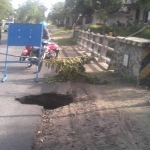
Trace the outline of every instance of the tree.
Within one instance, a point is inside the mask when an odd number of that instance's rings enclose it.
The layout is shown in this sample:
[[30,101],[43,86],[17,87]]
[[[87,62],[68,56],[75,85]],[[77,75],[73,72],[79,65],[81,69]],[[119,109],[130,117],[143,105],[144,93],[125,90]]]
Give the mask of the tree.
[[139,6],[142,8],[146,9],[150,9],[150,0],[138,0]]
[[53,5],[52,12],[56,12],[59,13],[57,12],[61,13],[63,10],[64,6],[64,2],[59,2],[57,3],[56,3]]
[[91,2],[93,1],[87,0],[66,0],[64,10],[67,15],[65,16],[71,16],[73,18],[74,22],[72,27],[75,31],[75,27],[78,22],[80,19],[82,17],[88,15],[86,16],[90,16],[94,13],[94,9],[92,8],[92,4]]
[[59,22],[65,18],[65,13],[63,12],[64,8],[64,2],[59,2],[55,4],[54,4],[51,12],[49,12],[47,19],[48,21],[52,21],[54,24],[58,24]]
[[37,0],[28,0],[28,1],[24,3],[19,7],[17,13],[18,11],[18,20],[23,23],[38,23],[43,20],[45,20],[45,13],[47,9],[45,6],[38,2],[40,1]]
[[118,10],[122,5],[122,0],[93,0],[93,6],[95,9],[96,10],[99,12],[98,18],[102,20],[103,22],[103,35],[105,32],[106,22],[109,14],[111,14]]
[[66,10],[70,10],[68,12],[66,11],[68,14],[72,15],[72,14],[76,17],[74,25],[75,27],[76,22],[79,20],[80,16],[90,16],[90,15],[92,16],[94,12],[99,12],[99,16],[98,17],[102,20],[103,20],[104,25],[103,26],[103,34],[105,31],[106,21],[108,17],[108,16],[110,13],[114,13],[116,10],[120,8],[123,2],[122,0],[77,0],[73,2],[73,0],[66,0],[65,7]]
[[113,12],[119,8],[120,8],[121,4],[122,4],[122,0],[77,0],[76,2],[76,6],[75,4],[74,9],[72,9],[72,13],[75,14],[79,14],[79,13],[83,15],[81,16],[90,15],[94,15],[92,14],[96,11],[100,12],[100,16],[99,17],[105,21],[108,16],[108,14]]
[[0,0],[0,19],[4,19],[9,16],[9,15],[13,10],[11,3],[11,0]]

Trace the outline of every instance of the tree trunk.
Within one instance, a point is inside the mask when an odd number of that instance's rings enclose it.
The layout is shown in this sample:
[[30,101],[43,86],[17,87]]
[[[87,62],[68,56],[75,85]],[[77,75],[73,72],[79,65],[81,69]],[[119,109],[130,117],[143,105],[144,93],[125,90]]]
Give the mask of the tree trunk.
[[106,28],[106,19],[104,20],[103,29],[103,36],[105,34]]
[[75,35],[75,30],[76,24],[80,18],[82,16],[79,14],[72,27],[73,31],[73,38]]

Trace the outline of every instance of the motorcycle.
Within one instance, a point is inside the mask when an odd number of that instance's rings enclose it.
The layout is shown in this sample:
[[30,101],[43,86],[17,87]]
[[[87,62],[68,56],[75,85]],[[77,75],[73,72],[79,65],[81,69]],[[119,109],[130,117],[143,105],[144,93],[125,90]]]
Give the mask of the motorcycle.
[[42,50],[41,55],[40,53],[39,55],[40,47],[28,46],[26,46],[21,55],[21,56],[19,60],[22,61],[28,60],[29,62],[27,63],[27,67],[29,68],[34,64],[39,66],[38,69],[39,73],[42,67],[43,62],[40,60],[41,61],[37,61],[37,58],[48,59],[54,59],[58,57],[59,51],[59,47],[57,43],[53,41],[55,40],[51,39],[50,41],[44,40],[42,42],[42,48],[41,52]]
[[29,56],[32,48],[32,46],[26,46],[22,53],[20,59],[19,57],[19,61],[24,61],[28,58],[26,56],[30,57]]
[[48,41],[44,41],[42,42],[45,49],[46,49],[44,53],[45,57],[44,58],[46,59],[57,58],[59,53],[59,48],[58,44],[53,40],[55,39],[51,39],[48,43]]

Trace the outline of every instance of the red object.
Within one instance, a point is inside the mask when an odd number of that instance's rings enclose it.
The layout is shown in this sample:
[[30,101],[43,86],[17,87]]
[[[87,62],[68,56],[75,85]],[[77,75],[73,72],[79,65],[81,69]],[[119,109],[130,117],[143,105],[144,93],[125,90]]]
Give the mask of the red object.
[[33,46],[26,46],[22,53],[24,55],[29,55],[31,51],[32,47]]
[[[49,52],[53,51],[54,49],[54,51],[59,49],[59,46],[55,43],[49,43],[50,44],[46,45],[47,49],[46,51]],[[30,53],[32,49],[32,46],[26,46],[21,55],[26,56],[30,56]]]
[[31,50],[32,46],[26,46],[27,51],[28,50]]
[[58,45],[56,44],[50,44],[49,46],[48,44],[49,50],[57,50],[58,49]]

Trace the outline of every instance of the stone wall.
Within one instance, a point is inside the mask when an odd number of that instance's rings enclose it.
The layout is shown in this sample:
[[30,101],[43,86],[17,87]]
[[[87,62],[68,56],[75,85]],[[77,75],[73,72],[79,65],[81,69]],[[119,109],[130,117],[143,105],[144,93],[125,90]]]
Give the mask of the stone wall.
[[129,78],[130,77],[135,78],[139,81],[141,81],[141,75],[145,77],[144,78],[150,73],[150,68],[145,71],[143,75],[142,68],[144,68],[150,64],[150,60],[146,60],[146,65],[145,62],[144,57],[148,57],[146,56],[149,55],[150,51],[150,47],[149,49],[150,44],[150,40],[140,38],[132,37],[128,38],[118,37],[117,40],[118,40],[115,45],[114,52],[114,59],[116,63],[115,68],[115,72],[116,72],[124,76]]
[[[126,77],[137,77],[139,76],[139,72],[141,65],[141,56],[142,48],[137,46],[130,45],[125,43],[118,42],[115,46],[114,54],[115,58],[116,65],[115,70],[117,72],[125,76]],[[128,59],[126,64],[124,59]],[[127,57],[129,58],[124,58]]]

